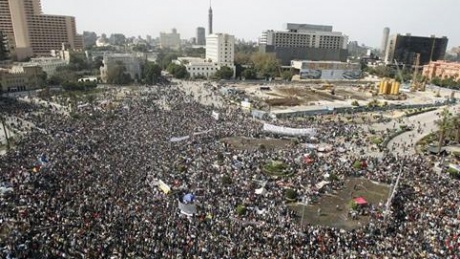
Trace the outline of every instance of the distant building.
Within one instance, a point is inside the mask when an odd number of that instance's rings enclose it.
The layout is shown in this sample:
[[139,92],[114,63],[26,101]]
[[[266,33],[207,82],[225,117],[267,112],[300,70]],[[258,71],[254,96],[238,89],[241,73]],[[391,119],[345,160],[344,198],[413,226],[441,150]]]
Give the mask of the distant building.
[[38,58],[32,58],[30,62],[23,63],[22,65],[27,67],[28,66],[38,66],[42,68],[43,72],[45,72],[46,73],[48,77],[53,75],[56,72],[57,68],[65,66],[69,64],[67,61],[59,58],[53,57],[40,57]]
[[209,78],[213,76],[219,68],[216,64],[209,60],[200,58],[192,57],[179,57],[177,60],[173,61],[176,64],[185,66],[191,78]]
[[168,48],[177,50],[180,49],[181,45],[181,43],[180,34],[176,32],[178,31],[176,29],[172,29],[171,33],[166,33],[164,32],[160,33],[160,48]]
[[293,60],[291,63],[291,68],[299,74],[300,79],[314,79],[335,80],[350,79],[355,80],[361,78],[361,65],[358,63],[351,63],[331,61],[305,61]]
[[199,77],[209,78],[213,76],[221,67],[226,66],[232,69],[235,76],[234,54],[235,36],[221,33],[217,33],[206,36],[206,59],[199,58],[181,57],[173,62],[185,66],[191,78],[201,78]]
[[430,80],[436,77],[442,79],[446,79],[451,78],[455,81],[460,81],[460,63],[455,62],[435,61],[431,62],[423,67],[423,70],[422,75]]
[[232,35],[220,33],[212,34],[206,37],[206,59],[210,60],[215,63],[221,66],[226,66],[233,67],[234,65],[235,41],[235,37]]
[[275,53],[276,57],[281,61],[282,65],[290,65],[290,60],[310,60],[339,61],[346,62],[348,54],[347,47],[348,37],[340,32],[334,32],[332,26],[324,25],[298,24],[286,24],[286,31],[275,31],[271,30],[263,32],[262,36],[259,40],[260,51],[264,53]]
[[420,53],[420,65],[426,65],[431,61],[435,61],[444,59],[448,43],[447,37],[436,38],[434,35],[430,37],[414,36],[409,34],[403,35],[398,34],[391,36],[388,42],[387,51],[385,58],[385,63],[393,63],[395,59],[398,63],[413,66],[416,60],[416,55]]
[[14,66],[9,69],[0,68],[0,84],[2,92],[12,92],[29,90],[38,88],[40,86],[36,83],[42,74],[42,67],[35,65],[28,65],[18,66]]
[[75,18],[70,16],[54,15],[46,15],[42,12],[40,0],[0,0],[0,30],[6,34],[13,54],[18,60],[33,56],[49,56],[52,49],[59,49],[62,43],[68,43],[72,49],[83,49],[83,37],[76,32],[76,27]]
[[109,70],[119,62],[121,62],[126,68],[126,72],[130,75],[132,79],[136,79],[140,78],[141,74],[141,64],[142,58],[136,55],[129,54],[111,53],[106,53],[103,57],[103,65],[100,69],[101,75],[101,81],[107,84]]
[[387,27],[385,27],[383,31],[382,40],[380,49],[381,57],[384,56],[385,56],[388,44],[390,29]]
[[206,39],[205,28],[201,27],[198,27],[197,30],[196,35],[197,33],[196,38],[196,44],[198,45],[202,45],[203,47],[206,43]]

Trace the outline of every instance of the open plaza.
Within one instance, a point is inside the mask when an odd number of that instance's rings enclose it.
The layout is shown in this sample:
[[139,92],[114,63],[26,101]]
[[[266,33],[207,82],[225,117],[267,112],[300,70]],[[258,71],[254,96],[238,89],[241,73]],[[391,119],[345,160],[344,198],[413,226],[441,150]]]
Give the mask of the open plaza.
[[428,88],[423,92],[403,92],[399,98],[376,94],[376,83],[354,84],[303,82],[272,82],[268,83],[193,81],[175,81],[158,86],[101,87],[85,92],[72,93],[60,91],[19,95],[0,98],[0,105],[3,124],[1,128],[0,186],[0,254],[5,258],[457,258],[460,251],[459,229],[460,217],[458,189],[459,182],[445,165],[449,161],[453,169],[456,163],[455,138],[455,128],[445,128],[444,155],[426,150],[438,144],[439,121],[448,110],[453,117],[459,108],[452,90]]

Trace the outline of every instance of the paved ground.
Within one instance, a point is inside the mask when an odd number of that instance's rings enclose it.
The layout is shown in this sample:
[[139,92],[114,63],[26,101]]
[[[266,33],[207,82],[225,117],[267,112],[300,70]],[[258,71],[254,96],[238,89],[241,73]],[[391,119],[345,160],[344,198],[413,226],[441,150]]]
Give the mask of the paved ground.
[[207,87],[204,86],[205,81],[200,82],[188,81],[178,81],[179,85],[179,88],[183,90],[186,94],[192,94],[196,101],[202,104],[207,106],[212,105],[219,108],[223,106],[223,102],[222,97],[216,94]]

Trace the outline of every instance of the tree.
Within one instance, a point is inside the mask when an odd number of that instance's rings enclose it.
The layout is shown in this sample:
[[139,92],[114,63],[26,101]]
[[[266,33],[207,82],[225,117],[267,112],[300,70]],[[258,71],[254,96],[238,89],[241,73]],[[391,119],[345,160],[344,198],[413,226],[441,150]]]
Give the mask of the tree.
[[9,57],[9,52],[7,46],[7,40],[5,35],[0,31],[0,61],[7,60]]
[[252,55],[251,60],[254,65],[254,67],[258,73],[260,75],[266,78],[271,77],[276,77],[277,74],[278,76],[280,66],[279,62],[274,54],[264,53],[256,53]]
[[441,118],[435,122],[437,123],[439,134],[438,153],[439,154],[441,153],[441,149],[445,140],[446,134],[451,128],[452,124],[451,123],[452,114],[447,109],[443,109],[443,110],[439,116]]
[[88,64],[87,59],[84,53],[82,52],[71,52],[70,56],[69,65],[69,69],[76,71],[79,71],[83,70],[88,69]]
[[460,115],[458,114],[456,114],[452,119],[452,127],[455,131],[455,141],[457,144],[460,143]]
[[124,64],[121,62],[117,62],[114,66],[109,69],[107,73],[107,81],[109,84],[122,85],[130,84],[132,81],[130,74],[126,72],[126,68]]
[[291,80],[293,76],[292,72],[290,71],[284,71],[282,74],[282,79],[287,81],[291,81]]
[[253,79],[257,79],[257,71],[253,68],[245,68],[247,69],[243,70],[242,75],[243,78],[249,80]]
[[233,73],[234,73],[233,69],[232,69],[227,66],[222,66],[217,72],[216,70],[215,76],[219,79],[231,79],[233,77]]
[[146,83],[149,84],[153,84],[158,82],[161,76],[161,71],[162,71],[161,67],[157,64],[151,62],[147,62],[144,67],[144,78]]
[[173,64],[175,63],[170,63],[167,68],[167,71],[176,78],[179,79],[185,79],[189,77],[189,74],[185,66],[181,65]]
[[180,52],[174,50],[168,49],[162,49],[158,52],[157,59],[157,64],[159,64],[162,69],[166,69],[172,61],[173,60],[177,59],[181,54]]

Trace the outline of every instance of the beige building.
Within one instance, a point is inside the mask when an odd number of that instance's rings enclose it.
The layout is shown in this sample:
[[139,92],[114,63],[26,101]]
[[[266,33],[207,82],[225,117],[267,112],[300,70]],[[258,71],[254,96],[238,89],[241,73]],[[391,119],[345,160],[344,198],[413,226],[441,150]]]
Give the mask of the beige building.
[[176,29],[172,29],[172,32],[170,33],[161,32],[160,35],[160,48],[168,48],[177,50],[180,49],[181,45],[181,43],[180,34],[176,32],[178,31]]
[[103,65],[100,70],[101,79],[103,83],[107,83],[108,79],[108,74],[110,70],[113,67],[117,65],[117,63],[122,63],[126,69],[126,73],[128,73],[133,80],[138,80],[140,77],[142,72],[141,63],[143,59],[133,54],[109,53],[105,53],[103,59]]
[[434,61],[436,62],[431,62],[423,67],[423,76],[430,80],[436,77],[442,79],[446,79],[451,78],[455,81],[460,81],[460,63],[454,62],[438,61]]
[[71,49],[83,49],[83,39],[81,35],[77,35],[76,28],[75,18],[70,16],[52,15],[46,15],[42,13],[41,4],[40,0],[0,0],[0,30],[6,34],[10,47],[14,56],[19,60],[33,56],[49,56],[51,50],[61,49],[63,43],[69,44]]
[[21,91],[38,88],[41,86],[38,83],[43,71],[41,67],[36,65],[29,65],[25,66],[14,66],[9,69],[0,68],[0,86],[2,92],[12,92]]

